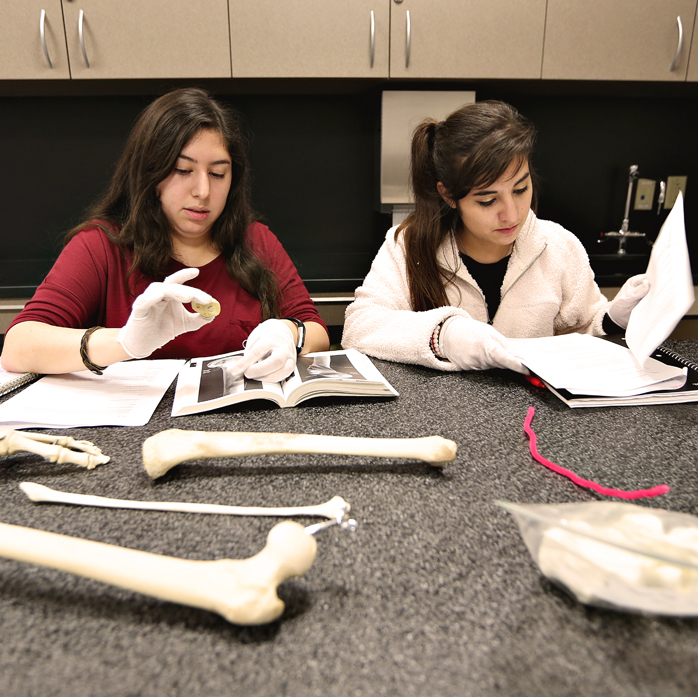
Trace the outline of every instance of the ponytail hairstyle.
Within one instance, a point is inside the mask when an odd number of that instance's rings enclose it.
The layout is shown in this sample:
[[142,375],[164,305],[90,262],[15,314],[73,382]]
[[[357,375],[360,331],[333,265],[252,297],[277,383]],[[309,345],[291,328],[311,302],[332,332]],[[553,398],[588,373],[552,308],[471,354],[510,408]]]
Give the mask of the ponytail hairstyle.
[[[484,188],[496,182],[512,164],[521,165],[530,160],[535,138],[535,127],[511,106],[503,102],[491,100],[465,105],[448,116],[442,123],[428,118],[418,126],[413,134],[411,154],[411,184],[415,201],[415,209],[396,230],[396,238],[403,232],[406,253],[407,277],[412,307],[416,311],[423,311],[447,305],[446,286],[454,277],[437,264],[437,251],[448,235],[457,233],[463,227],[458,210],[451,207],[438,192],[437,183],[442,183],[450,200],[457,202],[475,188]],[[531,167],[531,177],[535,207],[535,176]]]
[[228,275],[239,282],[243,289],[261,302],[263,320],[278,316],[279,290],[277,277],[253,252],[248,241],[248,228],[257,219],[251,205],[250,174],[247,152],[247,142],[235,113],[212,98],[205,90],[195,88],[173,90],[153,101],[139,116],[129,136],[108,189],[104,195],[87,210],[85,220],[66,234],[65,243],[86,227],[97,225],[124,251],[129,251],[133,258],[126,282],[137,272],[158,280],[164,278],[173,250],[169,224],[161,205],[157,191],[158,185],[170,175],[183,148],[203,130],[211,130],[219,135],[230,156],[232,167],[231,185],[224,210],[211,228],[211,241],[224,257]]

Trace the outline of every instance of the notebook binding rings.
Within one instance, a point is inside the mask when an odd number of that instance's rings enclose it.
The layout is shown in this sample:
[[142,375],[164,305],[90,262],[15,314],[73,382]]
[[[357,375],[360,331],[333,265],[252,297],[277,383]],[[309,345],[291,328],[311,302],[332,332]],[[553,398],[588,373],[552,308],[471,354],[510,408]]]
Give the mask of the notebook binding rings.
[[692,361],[687,359],[678,353],[672,350],[662,346],[657,348],[657,351],[663,354],[668,356],[679,363],[681,365],[689,368],[695,371],[698,371],[698,364]]

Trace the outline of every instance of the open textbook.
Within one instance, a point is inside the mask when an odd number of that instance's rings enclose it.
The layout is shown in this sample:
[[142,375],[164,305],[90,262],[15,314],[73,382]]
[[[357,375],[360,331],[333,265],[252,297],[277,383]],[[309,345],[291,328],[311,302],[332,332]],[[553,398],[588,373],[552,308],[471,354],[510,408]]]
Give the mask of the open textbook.
[[282,407],[289,407],[311,398],[323,396],[398,396],[397,392],[380,373],[368,357],[352,349],[312,353],[298,358],[295,372],[288,378],[280,382],[267,382],[249,379],[242,376],[236,368],[236,363],[242,356],[242,351],[204,358],[193,359],[186,363],[179,372],[171,416],[177,416],[202,412],[255,399],[267,399]]

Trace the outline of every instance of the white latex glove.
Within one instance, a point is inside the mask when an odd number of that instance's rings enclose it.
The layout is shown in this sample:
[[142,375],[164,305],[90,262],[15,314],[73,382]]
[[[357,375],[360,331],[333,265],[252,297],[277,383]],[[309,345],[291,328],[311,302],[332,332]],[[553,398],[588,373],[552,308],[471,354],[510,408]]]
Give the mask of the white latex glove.
[[456,316],[448,319],[442,327],[439,336],[439,354],[446,358],[464,370],[482,370],[492,368],[506,368],[525,374],[529,372],[515,356],[509,348],[507,339],[490,325],[473,319],[460,316]]
[[203,304],[211,303],[214,299],[207,292],[181,284],[198,276],[199,272],[198,268],[185,268],[167,277],[161,282],[152,282],[134,302],[130,317],[117,335],[117,340],[132,358],[145,358],[180,334],[198,329],[212,321],[215,317],[205,318],[195,312],[188,312],[182,304],[194,301]]
[[242,358],[236,365],[236,370],[242,371],[247,378],[275,382],[285,379],[295,370],[297,353],[292,330],[284,321],[277,319],[269,319],[258,325],[250,334],[245,343],[245,350]]
[[608,314],[611,320],[617,325],[623,328],[627,328],[631,312],[634,308],[647,294],[650,288],[650,282],[646,274],[642,274],[631,277],[627,280],[609,306]]

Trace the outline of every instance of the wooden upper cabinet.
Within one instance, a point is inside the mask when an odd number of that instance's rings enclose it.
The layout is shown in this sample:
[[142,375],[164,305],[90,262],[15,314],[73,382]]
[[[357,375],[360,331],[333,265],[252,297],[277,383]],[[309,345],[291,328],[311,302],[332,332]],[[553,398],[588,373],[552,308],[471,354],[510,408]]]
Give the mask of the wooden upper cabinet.
[[272,77],[347,78],[502,79],[698,81],[698,37],[694,31],[698,0],[298,0],[283,2],[273,0],[0,0],[0,79],[106,79]]
[[511,78],[529,79],[540,78],[545,24],[546,0],[391,0],[391,54],[390,77],[447,78]]
[[388,77],[389,5],[391,0],[299,0],[281,2],[277,0],[229,0],[233,77]]
[[[697,0],[548,0],[547,20],[542,78],[551,79],[685,81]],[[678,16],[681,21],[682,33],[681,43]]]
[[65,27],[72,79],[108,78],[190,78],[231,77],[231,71],[227,0],[70,0],[63,0]]
[[61,4],[61,0],[3,0],[0,10],[0,79],[65,79],[70,78]]
[[694,28],[691,45],[690,58],[687,73],[687,81],[698,81],[698,33],[696,30],[698,23],[698,15],[694,22]]

